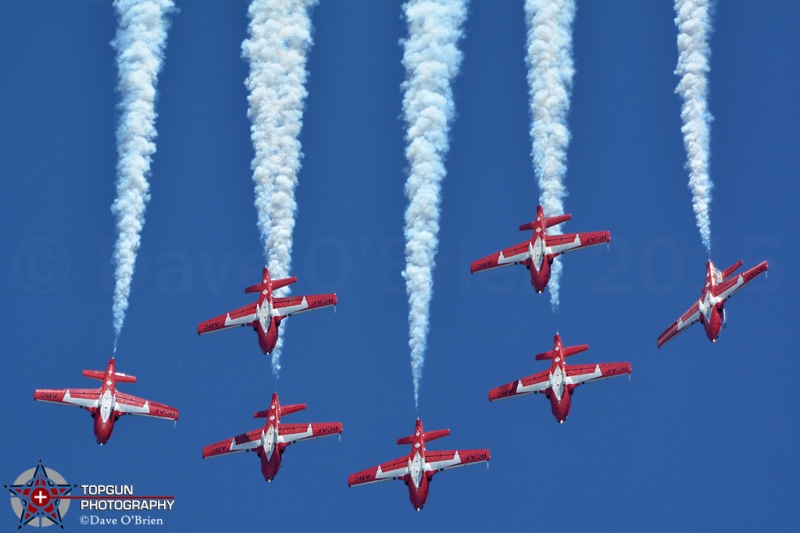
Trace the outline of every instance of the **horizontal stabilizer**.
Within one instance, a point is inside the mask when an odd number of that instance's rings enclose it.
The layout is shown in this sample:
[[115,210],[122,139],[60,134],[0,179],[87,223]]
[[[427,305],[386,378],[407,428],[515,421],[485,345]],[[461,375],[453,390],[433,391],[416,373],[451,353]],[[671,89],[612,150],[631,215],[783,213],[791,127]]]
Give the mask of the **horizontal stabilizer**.
[[261,292],[263,285],[264,284],[259,284],[251,286],[245,288],[245,293],[257,293]]
[[545,217],[545,224],[547,228],[560,224],[567,221],[571,219],[571,214],[564,214],[559,216],[551,217]]
[[271,289],[274,290],[281,288],[294,283],[297,281],[297,278],[293,276],[293,277],[275,280],[272,280],[270,283]]
[[[295,404],[280,406],[279,411],[281,416],[287,415],[304,409],[306,408],[306,403],[300,404]],[[254,413],[254,418],[267,418],[269,415],[269,410],[265,410]]]
[[302,403],[299,404],[284,405],[280,407],[280,412],[281,416],[283,416],[296,412],[306,409],[306,403]]
[[450,435],[450,429],[446,429],[442,430],[429,431],[425,432],[425,441],[431,441],[443,437]]
[[[545,227],[548,228],[562,223],[566,221],[571,219],[571,214],[566,214],[553,217],[545,217]],[[522,225],[519,228],[520,231],[524,231],[528,230],[535,231],[537,221],[532,221]]]
[[[573,346],[563,347],[562,356],[565,358],[578,353],[588,350],[589,345],[587,344]],[[551,360],[555,358],[556,352],[552,350],[546,352],[540,353],[535,356],[535,360]]]
[[732,274],[740,267],[741,267],[743,263],[742,260],[740,260],[734,264],[727,269],[722,272],[722,279],[723,281],[729,277]]
[[[434,440],[443,437],[447,436],[451,433],[449,429],[442,430],[426,431],[424,434],[426,442]],[[411,435],[398,439],[397,445],[412,444],[416,435]]]
[[[115,382],[124,383],[136,383],[136,378],[135,376],[123,374],[124,373],[114,372]],[[99,380],[101,381],[105,379],[105,371],[89,370],[83,370],[82,375],[89,378]]]
[[103,371],[91,370],[83,370],[82,375],[89,378],[98,380],[102,381],[103,380],[105,376],[105,372]]

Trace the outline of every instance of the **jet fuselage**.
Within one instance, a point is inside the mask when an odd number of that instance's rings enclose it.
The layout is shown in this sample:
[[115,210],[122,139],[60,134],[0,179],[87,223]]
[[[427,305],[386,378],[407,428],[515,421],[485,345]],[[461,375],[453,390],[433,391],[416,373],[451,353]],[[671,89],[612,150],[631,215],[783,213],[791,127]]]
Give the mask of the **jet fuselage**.
[[526,266],[529,270],[531,283],[536,292],[542,293],[546,288],[551,276],[551,270],[552,258],[548,258],[546,251],[546,230],[547,232],[546,221],[541,206],[538,206],[536,219],[534,225],[534,230],[529,247],[530,258],[526,262]]
[[725,324],[725,318],[724,307],[725,301],[715,296],[715,290],[717,283],[723,281],[715,276],[715,269],[710,259],[707,263],[707,271],[706,282],[703,288],[698,305],[700,313],[700,320],[704,327],[707,337],[711,342],[715,342]]
[[112,357],[107,367],[100,392],[100,403],[98,408],[89,410],[94,420],[94,432],[97,442],[101,445],[105,444],[110,438],[113,430],[114,424],[118,417],[114,411],[114,407],[116,396],[115,363]]
[[276,394],[273,394],[272,402],[269,409],[267,425],[263,429],[262,433],[263,445],[257,449],[257,453],[261,461],[261,470],[264,477],[270,483],[277,474],[280,468],[283,445],[278,443],[278,439],[280,422],[280,412]]
[[554,353],[557,354],[552,360],[549,376],[550,386],[546,394],[551,404],[551,410],[554,416],[559,423],[563,423],[569,414],[571,406],[571,395],[574,387],[567,384],[567,370],[564,356],[560,355],[563,351],[563,346],[560,338],[557,334],[554,344]]
[[426,451],[424,433],[421,421],[417,420],[412,448],[412,451],[409,457],[409,474],[405,476],[404,481],[408,488],[410,500],[415,509],[420,510],[424,507],[428,496],[430,477],[425,469],[425,455]]

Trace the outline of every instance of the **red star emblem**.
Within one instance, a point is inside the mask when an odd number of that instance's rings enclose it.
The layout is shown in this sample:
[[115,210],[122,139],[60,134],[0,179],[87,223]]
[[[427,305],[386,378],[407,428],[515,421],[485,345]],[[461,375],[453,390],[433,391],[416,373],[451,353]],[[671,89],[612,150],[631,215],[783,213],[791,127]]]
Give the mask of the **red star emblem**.
[[62,518],[59,510],[60,498],[68,494],[76,485],[58,484],[49,478],[46,469],[39,461],[32,478],[23,484],[5,486],[13,496],[19,498],[23,509],[20,516],[19,529],[38,517],[48,519],[54,524],[63,528]]

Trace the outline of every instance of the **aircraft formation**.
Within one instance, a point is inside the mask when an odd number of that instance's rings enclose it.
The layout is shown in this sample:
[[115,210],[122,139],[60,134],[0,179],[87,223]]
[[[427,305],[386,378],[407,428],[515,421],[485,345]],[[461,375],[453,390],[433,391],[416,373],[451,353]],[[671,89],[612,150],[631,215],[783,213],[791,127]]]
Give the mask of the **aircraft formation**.
[[[354,486],[390,480],[402,480],[407,486],[412,506],[419,511],[426,503],[432,478],[437,473],[448,469],[490,461],[490,450],[484,449],[427,450],[430,441],[449,435],[450,429],[425,431],[421,421],[417,418],[413,434],[396,440],[398,445],[412,445],[407,455],[352,474],[348,479],[348,486]],[[489,402],[531,394],[542,394],[549,400],[553,417],[561,424],[569,417],[575,389],[582,384],[632,373],[631,363],[627,362],[566,365],[566,358],[588,350],[588,344],[564,346],[560,335],[555,333],[552,349],[535,355],[536,361],[550,361],[550,368],[489,390]],[[120,416],[131,414],[178,421],[178,409],[126,394],[117,389],[117,383],[134,383],[137,378],[116,371],[115,361],[112,356],[105,371],[83,370],[83,376],[103,381],[100,389],[36,389],[34,400],[84,408],[89,411],[94,421],[94,431],[97,442],[102,445],[108,442],[115,423]],[[265,426],[203,447],[203,459],[241,452],[254,452],[260,459],[261,474],[270,483],[278,473],[286,447],[296,442],[342,434],[343,428],[340,422],[283,424],[282,417],[306,408],[306,404],[281,405],[277,393],[273,393],[269,408],[255,413],[254,417],[266,419]],[[267,267],[262,270],[261,283],[245,288],[245,293],[258,293],[258,301],[197,324],[197,333],[201,335],[234,327],[249,326],[256,330],[259,346],[264,354],[271,354],[277,343],[281,321],[290,316],[338,304],[336,293],[283,297],[274,296],[274,291],[297,281],[296,277],[272,280]],[[526,241],[473,262],[470,269],[473,273],[521,263],[529,270],[531,283],[537,293],[543,292],[549,282],[551,265],[562,254],[609,242],[611,238],[608,231],[567,234],[547,234],[549,229],[572,218],[568,213],[548,218],[538,205],[535,220],[520,226],[520,230],[533,230],[532,237]],[[742,260],[720,272],[709,259],[706,270],[706,281],[699,299],[657,339],[659,348],[697,321],[704,325],[708,339],[715,342],[725,324],[725,303],[736,292],[768,269],[767,261],[735,276]]]

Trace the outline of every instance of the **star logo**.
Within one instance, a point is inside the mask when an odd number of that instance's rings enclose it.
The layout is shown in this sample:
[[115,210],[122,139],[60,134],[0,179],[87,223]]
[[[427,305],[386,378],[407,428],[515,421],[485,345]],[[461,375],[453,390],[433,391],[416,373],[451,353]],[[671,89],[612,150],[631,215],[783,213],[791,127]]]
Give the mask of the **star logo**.
[[11,501],[12,507],[20,519],[18,529],[29,524],[35,527],[59,526],[63,529],[62,517],[66,512],[69,506],[69,499],[61,499],[78,486],[67,484],[65,479],[53,469],[48,472],[40,460],[38,465],[20,475],[13,485],[3,485],[12,493]]

